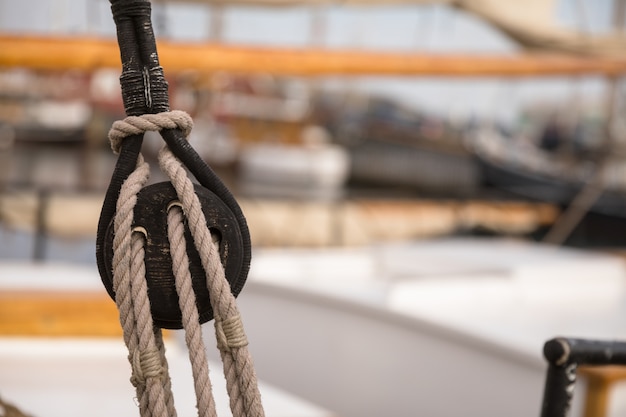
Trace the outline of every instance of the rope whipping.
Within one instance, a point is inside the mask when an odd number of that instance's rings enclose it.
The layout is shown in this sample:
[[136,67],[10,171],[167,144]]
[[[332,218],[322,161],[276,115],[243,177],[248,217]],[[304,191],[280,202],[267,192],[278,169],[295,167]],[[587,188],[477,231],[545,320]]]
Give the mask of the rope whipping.
[[[234,417],[264,417],[257,380],[239,312],[220,259],[218,242],[212,237],[198,197],[183,165],[166,145],[159,152],[159,164],[173,185],[179,200],[168,208],[168,236],[170,243],[173,269],[194,381],[199,417],[216,417],[206,356],[191,277],[184,233],[186,221],[206,274],[210,302],[214,312],[217,343],[223,363],[231,409]],[[133,210],[137,201],[137,195],[149,179],[149,167],[140,155],[137,160],[136,168],[122,184],[114,218],[113,265],[113,284],[122,327],[132,369],[131,381],[135,387],[142,417],[155,417],[176,416],[161,333],[153,324],[145,275],[144,255],[145,231],[133,227]],[[124,138],[150,130],[157,131],[175,127],[188,134],[192,126],[191,118],[183,112],[174,111],[129,118],[114,123],[109,135],[113,150],[119,150]]]
[[[191,118],[184,112],[169,110],[168,86],[159,63],[150,17],[151,9],[149,0],[110,0],[116,25],[122,63],[121,83],[123,100],[127,118],[113,124],[109,137],[114,152],[119,155],[105,198],[98,226],[96,250],[99,271],[107,290],[116,301],[132,370],[131,383],[135,386],[141,417],[176,417],[161,327],[170,327],[173,314],[180,312],[182,319],[173,328],[183,328],[192,368],[198,413],[202,417],[214,417],[216,413],[200,321],[210,319],[205,310],[197,310],[206,304],[212,310],[218,347],[222,358],[233,417],[264,417],[255,373],[235,300],[245,281],[250,262],[250,239],[245,219],[237,202],[221,181],[185,140],[193,125]],[[142,222],[138,204],[148,181],[150,169],[140,152],[145,131],[159,131],[166,144],[159,153],[159,163],[173,187],[170,194],[147,194],[149,198],[168,196],[174,199],[167,207],[156,207],[167,216],[157,222],[167,229],[161,234]],[[224,205],[225,215],[233,221],[231,230],[238,230],[236,251],[221,259],[219,238],[213,239],[199,198],[187,174],[186,168],[215,199],[210,204]],[[167,318],[154,314],[154,308],[162,308],[163,297],[153,304],[156,280],[164,279],[162,263],[156,277],[150,273],[156,271],[154,256],[155,247],[161,258],[168,256],[171,273],[165,271],[179,306],[170,305],[171,297],[165,300]],[[208,289],[208,295],[194,287],[199,280]],[[225,243],[234,244],[222,234],[227,230],[216,228]],[[225,269],[230,265],[236,265],[227,279]],[[166,247],[155,245],[155,238],[162,239]],[[193,240],[188,247],[186,229]],[[194,256],[190,257],[189,248],[194,248]],[[212,225],[218,220],[211,216]]]

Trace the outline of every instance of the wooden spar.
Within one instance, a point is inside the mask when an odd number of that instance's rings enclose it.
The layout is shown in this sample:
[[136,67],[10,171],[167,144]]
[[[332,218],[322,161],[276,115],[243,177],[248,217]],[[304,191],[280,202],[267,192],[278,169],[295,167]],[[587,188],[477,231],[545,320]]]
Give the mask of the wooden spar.
[[3,289],[0,294],[0,336],[5,337],[25,336],[60,337],[118,337],[122,335],[122,330],[119,323],[119,315],[115,306],[107,295],[97,291],[49,291],[7,290]]
[[[594,59],[552,55],[527,54],[505,55],[452,55],[412,52],[371,52],[350,50],[273,48],[159,41],[158,48],[162,65],[171,73],[194,71],[205,72],[224,71],[244,73],[270,73],[278,75],[320,76],[341,75],[494,77],[556,76],[592,74],[611,76],[626,73],[626,60]],[[92,70],[100,68],[120,68],[119,48],[113,39],[62,38],[4,35],[0,35],[0,67],[24,67],[41,70],[65,70],[69,69]]]

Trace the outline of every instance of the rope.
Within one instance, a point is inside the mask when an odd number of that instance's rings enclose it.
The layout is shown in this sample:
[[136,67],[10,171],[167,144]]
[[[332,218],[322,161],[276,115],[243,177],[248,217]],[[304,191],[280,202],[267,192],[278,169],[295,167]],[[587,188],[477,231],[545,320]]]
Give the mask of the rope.
[[192,372],[194,380],[197,405],[200,417],[212,417],[217,415],[213,398],[211,394],[211,382],[208,375],[208,364],[202,338],[202,331],[199,321],[199,316],[196,306],[196,297],[191,284],[191,274],[189,268],[189,261],[186,250],[186,244],[184,234],[183,214],[181,208],[176,206],[168,210],[168,236],[170,243],[170,249],[177,293],[179,294],[179,305],[181,310],[185,332],[185,340],[189,350],[189,358],[192,365]]
[[147,417],[174,417],[176,414],[168,414],[174,407],[167,405],[172,397],[165,373],[166,366],[156,341],[150,308],[145,277],[143,238],[132,230],[133,212],[137,199],[137,194],[149,179],[149,165],[139,156],[135,170],[122,185],[114,219],[113,264],[113,287],[116,295],[115,299],[119,314],[125,342],[129,351],[129,359],[132,369],[131,383],[135,386],[141,414]]
[[[181,161],[165,145],[159,153],[159,164],[174,186],[180,202],[168,208],[168,236],[175,280],[193,375],[199,417],[216,417],[216,412],[194,292],[192,287],[184,231],[185,217],[195,246],[199,253],[206,276],[210,302],[214,312],[217,346],[221,353],[233,417],[263,417],[264,413],[252,360],[247,347],[248,344],[236,303],[219,257],[219,242],[213,241],[200,203]],[[114,218],[113,263],[113,287],[132,369],[131,383],[135,386],[141,417],[176,417],[167,364],[160,330],[154,330],[145,275],[144,253],[145,230],[133,230],[133,211],[137,201],[137,195],[149,178],[149,167],[140,154],[135,169],[122,184]],[[118,153],[124,137],[141,134],[148,130],[179,129],[187,135],[192,127],[191,118],[184,112],[175,111],[138,116],[132,116],[114,123],[109,135],[113,151]]]
[[[175,189],[187,218],[190,231],[201,259],[202,265],[209,278],[207,282],[211,305],[214,311],[216,336],[223,363],[233,417],[248,416],[262,417],[264,415],[257,384],[257,380],[251,357],[247,348],[247,342],[237,307],[220,260],[218,249],[213,241],[197,196],[182,164],[167,147],[163,147],[158,156],[160,167],[167,174]],[[173,263],[177,264],[183,260],[173,258]]]
[[0,417],[30,417],[29,415],[24,413],[19,409],[13,405],[4,401],[1,397],[0,400]]
[[165,112],[154,114],[145,114],[141,116],[129,116],[123,120],[114,122],[108,136],[111,144],[111,147],[115,154],[119,154],[122,142],[127,136],[142,134],[148,131],[159,131],[165,129],[181,129],[184,136],[187,137],[193,127],[193,121],[187,113],[175,110],[170,112]]

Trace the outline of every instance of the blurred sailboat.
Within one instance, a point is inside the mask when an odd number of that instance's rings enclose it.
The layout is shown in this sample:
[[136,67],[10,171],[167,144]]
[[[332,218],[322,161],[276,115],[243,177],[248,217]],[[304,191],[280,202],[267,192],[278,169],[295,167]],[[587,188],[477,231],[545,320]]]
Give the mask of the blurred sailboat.
[[[623,139],[624,131],[619,125],[617,103],[620,87],[617,75],[608,79],[608,93],[599,118],[592,124],[576,115],[580,110],[573,107],[567,111],[569,119],[576,119],[566,127],[554,111],[547,111],[539,125],[539,132],[529,136],[526,132],[507,134],[498,129],[488,128],[480,132],[473,132],[473,146],[486,182],[515,194],[532,199],[556,203],[567,209],[545,237],[546,241],[559,244],[566,242],[579,244],[590,241],[597,245],[621,246],[625,243],[621,231],[626,225],[626,185],[624,181],[626,162]],[[619,0],[614,2],[613,29],[609,34],[599,35],[581,32],[579,38],[572,38],[570,31],[553,31],[550,36],[538,36],[529,38],[526,43],[531,46],[540,38],[547,49],[554,49],[594,59],[605,55],[624,61],[626,37],[623,32],[626,15],[626,2]]]

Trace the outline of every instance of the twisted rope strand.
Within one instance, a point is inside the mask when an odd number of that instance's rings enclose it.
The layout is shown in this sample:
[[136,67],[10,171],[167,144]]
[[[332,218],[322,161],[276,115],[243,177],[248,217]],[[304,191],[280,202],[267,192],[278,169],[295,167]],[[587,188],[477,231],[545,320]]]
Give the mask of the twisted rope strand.
[[[114,219],[113,261],[113,287],[115,294],[115,299],[118,310],[125,343],[129,351],[129,361],[133,364],[134,359],[132,353],[137,350],[139,344],[130,289],[131,237],[131,229],[133,221],[133,210],[137,200],[137,194],[146,182],[149,176],[149,168],[140,155],[137,161],[137,167],[122,185],[116,207],[116,215]],[[148,403],[144,385],[136,385],[136,393],[141,415],[145,417],[153,417],[148,407]]]
[[113,288],[116,295],[116,301],[120,316],[120,320],[124,333],[124,339],[129,348],[134,346],[136,339],[133,335],[134,323],[131,306],[132,302],[130,292],[121,290],[125,288],[130,288],[130,269],[131,255],[130,251],[131,237],[131,229],[133,221],[133,210],[137,201],[137,194],[149,177],[149,165],[143,161],[143,157],[139,156],[137,163],[137,168],[122,185],[117,203],[114,222],[113,257]]
[[[174,187],[183,207],[194,242],[200,256],[202,264],[207,276],[207,283],[211,305],[213,310],[217,334],[223,333],[218,331],[222,317],[228,317],[235,308],[234,303],[230,303],[228,295],[232,296],[228,283],[225,278],[219,255],[215,259],[216,251],[212,244],[212,239],[206,225],[206,221],[199,202],[193,190],[193,185],[189,179],[185,170],[182,165],[165,145],[159,153],[158,158],[161,169],[166,173]],[[231,356],[225,357],[223,351],[221,353],[233,417],[245,417],[245,408],[243,394],[239,383],[237,379],[238,375]]]
[[171,389],[171,380],[169,372],[169,368],[167,360],[165,354],[165,348],[163,340],[162,329],[155,327],[154,330],[155,337],[155,341],[157,345],[161,359],[165,372],[164,378],[167,408],[169,416],[176,416],[176,411],[174,403],[174,400]]
[[172,394],[166,394],[165,367],[161,361],[162,357],[154,335],[154,328],[148,295],[147,282],[145,278],[145,268],[144,257],[145,257],[143,236],[137,232],[133,232],[131,236],[131,265],[130,269],[131,281],[131,293],[136,321],[136,327],[139,332],[139,348],[133,352],[133,370],[132,383],[145,386],[144,395],[148,394],[148,403],[153,417],[168,417],[167,397]]
[[179,305],[181,310],[186,343],[189,351],[189,357],[192,367],[198,412],[199,417],[217,417],[214,399],[212,393],[212,385],[210,379],[207,358],[202,336],[202,331],[199,321],[199,315],[196,305],[196,298],[193,288],[188,256],[186,250],[186,243],[184,233],[183,213],[180,207],[174,206],[168,211],[168,234],[173,270],[177,292],[179,296]]
[[155,340],[145,278],[143,240],[137,233],[133,233],[132,228],[134,217],[133,211],[137,201],[137,195],[149,178],[149,168],[140,155],[137,161],[137,167],[124,183],[120,191],[114,220],[113,263],[113,285],[125,342],[129,350],[129,359],[133,372],[131,380],[136,389],[141,415],[152,417],[175,417],[170,411],[175,409],[167,406],[171,398],[169,377],[165,376],[164,358]]
[[182,164],[172,153],[167,146],[163,146],[158,156],[160,167],[168,176],[175,189],[180,200],[196,247],[199,253],[203,267],[207,275],[207,282],[211,304],[214,312],[216,332],[218,339],[225,334],[222,323],[227,322],[232,326],[240,328],[234,332],[231,328],[228,333],[237,335],[237,341],[226,340],[218,344],[222,357],[233,417],[247,416],[264,417],[264,412],[261,404],[256,375],[248,349],[236,302],[229,285],[220,259],[218,250],[213,243],[201,205],[190,181]]
[[115,154],[119,154],[122,141],[129,136],[142,134],[148,131],[159,131],[165,129],[181,129],[186,138],[193,128],[193,119],[185,112],[176,110],[174,111],[152,114],[146,114],[139,116],[129,116],[122,120],[114,122],[108,134],[108,136],[112,149]]

